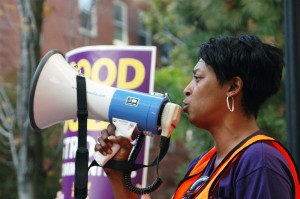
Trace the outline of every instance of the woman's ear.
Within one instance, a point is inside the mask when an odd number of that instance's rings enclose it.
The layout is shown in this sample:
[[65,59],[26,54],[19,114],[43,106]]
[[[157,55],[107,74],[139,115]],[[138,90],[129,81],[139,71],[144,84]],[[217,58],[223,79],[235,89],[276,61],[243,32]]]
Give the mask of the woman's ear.
[[230,96],[234,96],[242,92],[243,85],[243,81],[240,77],[236,76],[234,77],[229,81],[229,85],[228,94]]

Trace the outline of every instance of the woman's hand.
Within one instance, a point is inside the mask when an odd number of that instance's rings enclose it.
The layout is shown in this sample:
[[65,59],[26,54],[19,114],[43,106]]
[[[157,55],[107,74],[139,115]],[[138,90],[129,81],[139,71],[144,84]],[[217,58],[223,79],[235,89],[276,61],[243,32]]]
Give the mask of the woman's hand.
[[[101,135],[98,139],[98,143],[95,146],[95,151],[97,151],[101,153],[101,154],[105,156],[111,154],[112,152],[111,147],[112,149],[113,144],[119,144],[120,148],[118,152],[112,157],[112,160],[116,160],[120,161],[127,160],[131,152],[133,146],[132,145],[128,139],[120,136],[115,136],[115,132],[116,128],[113,124],[109,124],[107,128],[103,130]],[[103,168],[109,179],[112,185],[112,190],[116,199],[136,199],[139,197],[138,196],[125,187],[124,183],[123,182],[124,175],[121,170],[116,170],[105,167],[103,167]]]
[[[101,135],[102,136],[98,137],[98,142],[95,146],[95,151],[97,151],[101,153],[101,154],[105,156],[113,153],[111,147],[112,149],[113,144],[119,144],[120,148],[118,152],[112,157],[113,160],[124,161],[122,160],[127,160],[129,156],[133,146],[132,145],[128,139],[121,136],[115,136],[115,132],[116,128],[114,124],[109,124],[107,128],[107,129],[102,130]],[[106,172],[109,172],[109,169],[105,168],[104,168]]]

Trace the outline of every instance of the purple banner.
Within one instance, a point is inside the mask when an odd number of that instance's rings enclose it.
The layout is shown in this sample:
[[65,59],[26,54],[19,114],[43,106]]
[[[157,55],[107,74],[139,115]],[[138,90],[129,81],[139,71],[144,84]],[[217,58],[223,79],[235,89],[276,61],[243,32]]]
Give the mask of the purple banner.
[[[156,48],[152,46],[89,46],[75,49],[66,53],[66,58],[70,65],[76,65],[86,77],[98,83],[113,87],[129,89],[148,93],[153,91],[156,53]],[[77,148],[78,121],[70,120],[65,122],[64,127],[64,137],[62,171],[62,187],[64,195],[64,199],[70,199],[74,198],[75,157]],[[88,177],[88,199],[95,199],[104,198],[107,199],[114,199],[110,183],[102,167],[92,167],[89,172]],[[89,163],[94,160],[93,156],[95,143],[100,134],[102,129],[106,128],[107,123],[102,121],[88,120],[88,124],[87,147],[89,151]],[[133,184],[140,184],[145,185],[146,181],[147,169],[142,169],[132,173],[132,180]],[[137,162],[146,164],[148,160],[148,146],[146,142],[138,157]]]

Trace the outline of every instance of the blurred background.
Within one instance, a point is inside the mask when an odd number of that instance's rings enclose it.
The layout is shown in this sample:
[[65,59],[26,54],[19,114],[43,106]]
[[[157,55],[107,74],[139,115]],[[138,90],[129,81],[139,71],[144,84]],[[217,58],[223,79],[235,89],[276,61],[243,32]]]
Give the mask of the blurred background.
[[[28,116],[28,96],[31,79],[41,57],[48,51],[52,49],[58,49],[65,53],[75,48],[92,45],[140,45],[157,47],[157,55],[154,91],[168,93],[172,102],[182,104],[183,96],[183,90],[192,77],[192,70],[197,60],[198,47],[201,42],[206,41],[211,37],[221,35],[236,35],[247,33],[258,35],[264,42],[273,43],[284,49],[286,44],[284,30],[284,0],[153,0],[30,0],[22,1],[0,0],[0,117],[0,177],[1,181],[0,198],[41,199],[53,199],[60,188],[62,150],[63,140],[62,125],[56,125],[47,129],[42,133],[36,133],[30,126]],[[154,199],[170,198],[180,180],[183,176],[187,165],[192,158],[208,149],[213,145],[212,140],[209,133],[192,127],[183,113],[181,121],[173,134],[170,148],[167,155],[160,164],[160,175],[164,183],[159,189],[151,194]],[[269,99],[257,117],[260,127],[287,146],[286,98],[285,77],[281,89],[277,95]],[[149,169],[148,181],[151,183],[156,175],[155,170]],[[150,155],[154,157],[157,153],[154,140]]]

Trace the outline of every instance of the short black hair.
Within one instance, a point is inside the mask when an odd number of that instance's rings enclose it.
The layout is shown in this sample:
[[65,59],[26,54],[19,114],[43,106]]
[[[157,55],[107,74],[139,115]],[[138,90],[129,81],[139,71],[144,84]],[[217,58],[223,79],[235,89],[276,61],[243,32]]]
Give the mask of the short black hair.
[[280,87],[284,63],[283,52],[279,48],[269,44],[263,43],[257,36],[244,34],[236,37],[231,36],[223,37],[216,37],[209,39],[209,41],[201,45],[199,51],[199,59],[203,59],[207,65],[213,68],[214,71],[218,80],[221,85],[230,80],[235,76],[239,76],[243,81],[243,90],[242,105],[246,114],[257,116],[259,109],[266,99],[277,93]]

